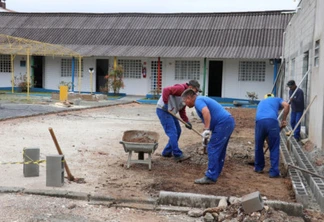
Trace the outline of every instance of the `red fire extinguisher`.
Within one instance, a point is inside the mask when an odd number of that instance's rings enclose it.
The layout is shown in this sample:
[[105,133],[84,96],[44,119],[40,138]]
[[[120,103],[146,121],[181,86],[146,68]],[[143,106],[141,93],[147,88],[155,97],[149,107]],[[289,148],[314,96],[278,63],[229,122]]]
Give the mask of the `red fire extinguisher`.
[[143,67],[142,70],[142,74],[143,78],[146,78],[146,67]]

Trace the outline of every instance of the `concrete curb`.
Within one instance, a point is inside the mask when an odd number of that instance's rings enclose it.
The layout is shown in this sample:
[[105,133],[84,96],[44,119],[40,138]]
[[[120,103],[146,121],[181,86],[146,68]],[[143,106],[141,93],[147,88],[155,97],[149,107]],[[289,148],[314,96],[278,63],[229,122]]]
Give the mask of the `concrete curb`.
[[[118,207],[127,207],[145,210],[154,210],[178,212],[186,213],[193,208],[204,208],[217,207],[219,202],[224,196],[205,195],[189,193],[172,192],[164,191],[160,191],[159,198],[155,199],[154,198],[142,199],[121,199],[108,196],[98,195],[92,195],[88,193],[67,191],[68,190],[49,190],[27,189],[19,187],[6,187],[0,186],[0,193],[22,193],[36,195],[55,197],[73,199],[86,201],[90,204],[106,205]],[[280,201],[273,201],[269,200],[264,202],[264,204],[270,206],[276,210],[280,210],[291,216],[303,216],[303,205],[298,203],[291,203]]]
[[103,104],[90,106],[79,108],[66,108],[59,110],[44,112],[35,113],[27,115],[20,116],[16,116],[10,117],[0,118],[0,121],[4,121],[14,119],[16,119],[28,117],[32,117],[44,115],[48,115],[60,113],[71,112],[83,110],[101,108],[108,107],[118,105],[130,104],[135,102],[137,101],[124,101],[120,102],[111,104]]
[[[190,193],[180,193],[176,192],[160,191],[158,202],[159,205],[169,205],[186,207],[203,208],[217,207],[219,202],[224,196],[202,195]],[[298,203],[291,203],[279,201],[265,201],[264,204],[270,206],[276,210],[280,210],[286,213],[291,216],[303,216],[303,205]]]

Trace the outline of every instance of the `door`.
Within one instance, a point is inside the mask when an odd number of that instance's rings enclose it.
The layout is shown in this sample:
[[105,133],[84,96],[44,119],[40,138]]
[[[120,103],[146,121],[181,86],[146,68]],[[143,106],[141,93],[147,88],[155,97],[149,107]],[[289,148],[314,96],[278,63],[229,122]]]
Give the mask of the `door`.
[[208,89],[208,96],[221,97],[222,95],[222,85],[223,67],[223,61],[209,61],[209,70]]
[[43,88],[43,63],[44,57],[42,56],[33,56],[33,61],[34,65],[31,66],[33,71],[33,87],[36,88]]
[[96,62],[96,67],[95,71],[96,75],[96,92],[103,92],[107,81],[105,78],[105,77],[108,73],[109,64],[109,60],[107,59],[97,59]]

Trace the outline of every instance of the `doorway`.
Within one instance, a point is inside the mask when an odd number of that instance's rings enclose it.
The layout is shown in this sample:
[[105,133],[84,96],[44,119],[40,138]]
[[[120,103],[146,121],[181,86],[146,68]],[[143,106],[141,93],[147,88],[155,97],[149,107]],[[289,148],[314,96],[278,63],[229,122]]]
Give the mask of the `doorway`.
[[32,67],[33,71],[34,88],[43,88],[43,65],[44,57],[42,56],[33,56],[33,63]]
[[108,73],[109,65],[109,60],[107,59],[97,59],[96,62],[96,92],[101,92],[104,88],[107,81],[105,78],[105,77]]
[[208,88],[208,96],[219,97],[223,96],[222,95],[222,86],[223,68],[223,61],[209,61],[209,69]]

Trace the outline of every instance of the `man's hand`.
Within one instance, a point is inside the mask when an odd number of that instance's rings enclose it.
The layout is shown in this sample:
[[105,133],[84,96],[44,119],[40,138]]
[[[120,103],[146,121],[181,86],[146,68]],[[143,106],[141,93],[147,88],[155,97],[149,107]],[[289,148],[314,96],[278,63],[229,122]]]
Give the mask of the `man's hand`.
[[203,130],[205,131],[201,134],[203,138],[204,139],[209,139],[211,132],[208,128],[207,130]]
[[185,127],[191,130],[192,128],[192,124],[190,122],[186,122]]
[[280,128],[283,128],[287,126],[287,121],[283,121],[285,120],[281,121],[281,125]]
[[168,104],[164,104],[165,105],[161,108],[165,111],[168,112]]

